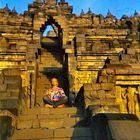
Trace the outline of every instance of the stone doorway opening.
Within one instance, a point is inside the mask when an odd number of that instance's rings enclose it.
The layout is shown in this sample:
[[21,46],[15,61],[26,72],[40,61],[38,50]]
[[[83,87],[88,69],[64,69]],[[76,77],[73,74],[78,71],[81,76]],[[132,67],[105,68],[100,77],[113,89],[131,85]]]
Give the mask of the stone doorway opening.
[[67,54],[66,56],[65,51],[62,47],[63,37],[63,31],[59,24],[51,17],[50,17],[48,21],[44,24],[40,30],[42,34],[41,35],[41,41],[40,56],[38,66],[37,84],[36,99],[36,104],[40,106],[43,105],[43,101],[42,98],[44,94],[45,90],[49,89],[51,87],[50,83],[50,79],[54,77],[56,77],[58,80],[60,85],[59,86],[63,88],[67,96],[69,91],[67,71]]

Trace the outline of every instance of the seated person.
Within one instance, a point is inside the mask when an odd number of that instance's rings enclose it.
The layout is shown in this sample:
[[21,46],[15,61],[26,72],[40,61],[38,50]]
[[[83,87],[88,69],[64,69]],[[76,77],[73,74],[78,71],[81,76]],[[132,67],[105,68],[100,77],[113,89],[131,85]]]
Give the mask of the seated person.
[[64,105],[67,101],[68,100],[67,97],[64,92],[62,88],[58,87],[59,84],[57,79],[56,78],[52,78],[51,80],[51,84],[52,88],[51,88],[45,92],[45,94],[43,98],[43,100],[45,104],[49,104],[50,105],[54,107],[52,108],[56,108],[60,106],[60,105]]

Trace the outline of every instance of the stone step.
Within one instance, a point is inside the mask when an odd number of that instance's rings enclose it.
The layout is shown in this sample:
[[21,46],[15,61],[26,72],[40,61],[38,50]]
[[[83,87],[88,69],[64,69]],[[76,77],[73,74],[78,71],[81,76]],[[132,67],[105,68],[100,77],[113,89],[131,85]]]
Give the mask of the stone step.
[[47,60],[58,61],[59,62],[60,60],[60,63],[63,59],[59,56],[53,56],[49,55],[51,56],[47,55],[49,56],[43,56],[42,55],[41,60]]
[[53,52],[49,51],[44,51],[43,49],[42,54],[43,56],[48,55],[56,55],[61,56],[63,54],[61,52],[51,51]]
[[72,107],[59,108],[51,109],[43,107],[35,107],[37,108],[29,109],[23,109],[22,111],[22,115],[38,115],[43,114],[47,115],[45,114],[52,115],[58,115],[73,114],[83,114],[84,112],[84,110],[80,108]]
[[52,64],[50,65],[40,66],[39,69],[39,71],[52,72],[58,71],[62,71],[63,65],[58,65]]
[[39,116],[39,119],[36,119],[32,118],[34,119],[24,120],[26,119],[22,120],[24,119],[21,120],[21,116],[17,121],[17,125],[16,125],[17,127],[15,128],[19,129],[23,129],[38,128],[56,129],[61,128],[65,128],[78,127],[86,125],[86,119],[85,121],[83,116],[83,118],[79,117],[71,118],[66,117],[60,118],[56,116],[58,115],[54,116],[53,117],[52,119],[50,114],[50,118],[45,118],[45,116],[42,120]]
[[56,60],[48,59],[43,60],[45,61],[40,61],[42,62],[40,63],[44,65],[39,65],[41,67],[45,65],[51,65],[55,64],[58,65],[62,65],[62,62],[60,62]]
[[[73,137],[73,138],[70,137],[70,138],[45,138],[45,139],[43,139],[41,138],[41,139],[33,139],[33,140],[93,140],[93,137]],[[31,140],[31,139],[26,139],[26,140]],[[11,140],[11,139],[8,139],[8,140]],[[16,139],[16,140],[19,140],[19,139]],[[12,139],[13,140],[13,139]],[[20,139],[21,140],[21,139]],[[23,139],[22,140],[23,140]],[[25,139],[24,139],[25,140]]]
[[84,128],[80,127],[82,128],[69,128],[65,129],[67,128],[55,129],[31,129],[15,130],[15,131],[14,135],[9,139],[12,140],[31,140],[36,139],[36,140],[40,139],[40,140],[44,139],[45,140],[45,139],[52,140],[50,139],[54,140],[58,140],[58,139],[62,140],[66,138],[67,139],[81,140],[84,139],[88,140],[92,139],[93,135],[92,133],[92,129],[87,127],[82,127]]
[[45,63],[45,65],[44,66],[40,66],[39,68],[40,72],[42,69],[46,69],[44,70],[48,69],[52,69],[53,67],[53,69],[57,68],[55,69],[59,68],[58,69],[63,67],[62,64],[53,63],[49,64]]
[[31,115],[20,115],[18,118],[18,120],[22,121],[33,120],[40,119],[38,120],[47,119],[63,119],[72,118],[80,120],[84,118],[85,115],[83,114],[64,114],[60,115],[62,114],[55,115],[51,115],[47,114],[43,115],[45,114],[35,115],[29,114]]
[[[34,140],[93,140],[93,137],[78,137],[70,138],[72,137],[68,138],[47,138],[43,139],[45,138],[41,139],[43,138],[39,139],[32,139]],[[30,139],[26,139],[27,140],[32,140]],[[26,140],[24,139],[22,139],[22,140]],[[11,139],[7,139],[10,140],[11,140]],[[19,140],[19,139],[15,139],[18,140]],[[14,139],[12,139],[12,140],[13,140]],[[20,140],[21,140],[21,139],[20,139]]]
[[43,59],[53,59],[57,60],[62,61],[62,56],[56,55],[44,55],[40,58]]
[[63,55],[59,54],[52,54],[46,53],[42,55],[41,58],[49,58],[60,59],[60,61],[63,57]]
[[51,67],[49,66],[54,67],[58,67],[62,65],[63,64],[56,61],[51,62],[51,60],[44,60],[47,62],[43,62],[43,63],[42,67],[41,65],[39,66],[40,68],[43,67]]

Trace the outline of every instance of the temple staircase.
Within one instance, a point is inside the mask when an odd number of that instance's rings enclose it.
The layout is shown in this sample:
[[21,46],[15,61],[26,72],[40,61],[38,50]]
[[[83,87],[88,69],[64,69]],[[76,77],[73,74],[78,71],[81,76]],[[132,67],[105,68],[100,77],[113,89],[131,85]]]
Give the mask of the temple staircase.
[[61,53],[60,52],[48,51],[46,49],[42,49],[42,52],[39,65],[39,71],[43,71],[46,70],[44,71],[49,72],[53,69],[61,69],[63,67],[62,62],[62,58],[63,58]]
[[53,50],[54,51],[45,49],[42,48],[42,53],[40,58],[40,62],[38,64],[38,69],[37,82],[37,86],[36,101],[36,105],[37,103],[40,107],[43,104],[42,99],[42,98],[44,94],[45,90],[49,89],[51,85],[50,84],[50,80],[52,77],[53,76],[55,77],[56,72],[58,75],[60,71],[61,72],[63,68],[62,61],[63,57],[61,53],[62,52],[57,51],[57,52]]
[[69,107],[61,108],[51,109],[43,107],[37,107],[39,108],[27,109],[23,109],[21,114],[17,119],[16,128],[13,135],[10,139],[11,140],[92,140],[93,138],[92,130],[90,126],[89,125],[89,120],[84,109],[80,108],[73,107]]

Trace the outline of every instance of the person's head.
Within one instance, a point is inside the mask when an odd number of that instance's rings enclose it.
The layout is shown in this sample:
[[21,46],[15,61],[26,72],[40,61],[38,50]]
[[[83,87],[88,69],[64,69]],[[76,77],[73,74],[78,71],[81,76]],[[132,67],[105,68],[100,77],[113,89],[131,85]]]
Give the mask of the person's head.
[[56,79],[58,78],[52,78],[51,81],[51,85],[54,86],[58,86],[59,84],[58,80]]

